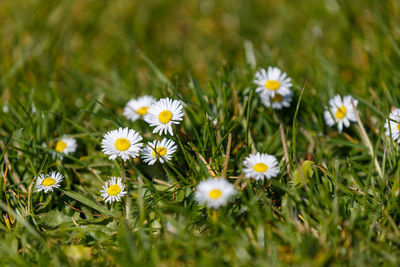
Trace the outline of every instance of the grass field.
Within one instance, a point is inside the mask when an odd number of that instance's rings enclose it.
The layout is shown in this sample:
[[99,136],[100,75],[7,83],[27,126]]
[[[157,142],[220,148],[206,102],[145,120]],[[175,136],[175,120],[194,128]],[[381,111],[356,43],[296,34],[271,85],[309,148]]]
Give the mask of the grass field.
[[[301,1],[279,0],[201,0],[183,1],[161,0],[144,1],[42,0],[2,0],[0,7],[0,266],[231,266],[347,266],[397,266],[400,262],[400,186],[399,145],[386,135],[384,125],[392,109],[400,106],[400,0],[305,0]],[[183,101],[185,115],[170,137],[179,146],[171,162],[149,166],[138,158],[124,162],[119,158],[111,161],[102,151],[101,141],[107,132],[122,127],[134,129],[142,135],[146,144],[157,136],[143,119],[132,122],[123,116],[123,109],[129,100],[146,94],[159,98],[169,97]],[[277,110],[263,106],[255,90],[254,76],[258,69],[276,65],[292,78],[294,95],[291,107]],[[323,114],[330,98],[337,94],[350,95],[357,99],[360,121],[339,133],[336,127],[327,127]],[[195,198],[196,185],[211,176],[225,177],[237,189],[233,200],[217,210],[199,204]],[[260,181],[244,178],[243,162],[248,155],[257,151],[273,155],[278,159],[279,174],[272,179]],[[125,175],[128,194],[119,202],[106,205],[99,191],[108,177]],[[57,170],[65,176],[60,188],[51,193],[35,192],[35,176]],[[69,135],[77,139],[77,151],[62,158],[53,156],[55,145],[62,135]],[[206,116],[217,117],[216,127]]]

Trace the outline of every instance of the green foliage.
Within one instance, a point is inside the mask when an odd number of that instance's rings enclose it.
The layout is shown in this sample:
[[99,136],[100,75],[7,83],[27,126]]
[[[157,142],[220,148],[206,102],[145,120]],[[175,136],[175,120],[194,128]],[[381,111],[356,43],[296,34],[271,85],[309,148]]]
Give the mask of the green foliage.
[[[384,122],[392,107],[399,107],[400,63],[400,2],[396,0],[335,0],[273,1],[209,0],[175,1],[170,0],[136,1],[121,0],[109,1],[5,0],[0,2],[0,265],[142,266],[231,265],[235,266],[328,265],[398,265],[400,261],[399,146],[384,134]],[[171,163],[149,166],[138,160],[128,160],[124,166],[129,193],[121,203],[105,204],[100,194],[101,187],[110,176],[122,176],[123,167],[119,160],[111,161],[101,152],[100,141],[105,132],[121,126],[133,128],[142,134],[146,143],[156,137],[144,121],[131,122],[121,115],[127,100],[144,94],[179,99],[185,103],[185,117],[172,138],[179,147]],[[293,79],[294,96],[291,108],[276,111],[263,106],[254,90],[253,77],[257,68],[277,65]],[[223,175],[229,137],[232,144],[225,174],[238,192],[233,201],[215,213],[194,201],[194,187],[212,174]],[[355,123],[341,134],[325,125],[322,112],[334,94],[351,94],[359,100],[360,117],[367,133],[366,140]],[[267,181],[242,180],[242,161],[254,150],[274,155],[279,159],[280,176]],[[65,176],[60,190],[47,194],[34,192],[34,176],[56,169]],[[64,133],[78,140],[78,151],[61,160],[53,157],[55,143]],[[218,118],[216,127],[207,115]],[[280,125],[286,138],[282,144]],[[285,158],[284,143],[289,150]]]
[[307,160],[302,163],[300,168],[296,169],[293,173],[293,181],[295,185],[302,186],[303,186],[310,182],[309,181],[310,178],[313,177],[314,171],[312,170],[312,166],[314,163],[313,161]]

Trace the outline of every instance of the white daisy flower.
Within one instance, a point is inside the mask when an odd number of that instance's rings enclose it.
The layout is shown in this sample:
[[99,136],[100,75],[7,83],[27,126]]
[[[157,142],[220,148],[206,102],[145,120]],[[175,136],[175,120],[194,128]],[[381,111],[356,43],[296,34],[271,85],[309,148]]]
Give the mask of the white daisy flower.
[[116,159],[117,157],[121,157],[125,162],[130,157],[134,158],[138,156],[140,151],[143,144],[141,143],[142,137],[134,130],[126,128],[119,128],[119,129],[111,131],[104,135],[102,142],[102,150],[104,154],[109,155],[109,159],[112,160]]
[[172,156],[175,152],[177,148],[174,141],[169,139],[163,138],[161,142],[158,140],[152,141],[154,142],[149,142],[147,146],[142,150],[142,155],[143,161],[149,165],[152,165],[158,160],[162,163],[166,162],[171,160]]
[[397,141],[396,140],[400,143],[400,137],[399,139],[400,133],[400,109],[398,108],[397,108],[391,112],[389,116],[389,120],[386,120],[386,122],[384,126],[386,130],[386,135],[388,136],[392,136],[393,141]]
[[244,165],[243,171],[247,178],[254,178],[257,180],[264,180],[264,178],[270,179],[271,178],[277,176],[279,172],[279,168],[277,168],[278,162],[275,156],[264,154],[257,152],[256,154],[252,154],[247,157],[244,161],[243,165]]
[[148,114],[144,115],[144,119],[150,126],[155,127],[152,133],[166,134],[169,132],[170,135],[173,135],[172,124],[179,124],[183,119],[183,107],[180,101],[167,98],[163,98],[156,102],[148,109]]
[[270,95],[265,93],[260,94],[260,98],[262,103],[267,107],[271,107],[274,109],[281,109],[284,107],[288,108],[291,104],[293,92],[290,90],[289,89],[289,93],[285,95],[280,95],[282,94],[277,93],[273,96]]
[[339,133],[342,133],[343,125],[346,127],[350,127],[350,122],[356,122],[356,117],[355,112],[353,108],[352,100],[357,107],[358,101],[349,95],[343,97],[343,101],[340,95],[337,95],[329,100],[329,107],[325,110],[324,115],[325,120],[327,125],[331,127],[337,124]]
[[57,141],[56,145],[54,149],[57,152],[52,154],[55,156],[58,156],[61,160],[63,157],[62,153],[63,154],[68,154],[73,153],[75,152],[77,148],[77,144],[76,139],[70,137],[64,136],[58,141]]
[[201,204],[206,204],[208,208],[212,207],[217,209],[221,206],[224,206],[231,197],[235,195],[235,191],[234,186],[225,179],[221,178],[214,179],[210,178],[206,180],[199,183],[196,189],[195,195],[195,199]]
[[282,96],[286,95],[290,93],[290,89],[292,86],[291,80],[286,73],[282,72],[279,68],[275,67],[268,67],[268,70],[262,69],[255,74],[254,83],[258,86],[256,92],[263,94],[265,93],[273,97],[275,94],[279,94]]
[[127,118],[132,121],[135,121],[141,117],[145,116],[146,115],[148,110],[152,104],[157,100],[151,96],[149,96],[145,95],[145,96],[140,97],[137,99],[131,99],[126,105],[123,112],[123,115]]
[[124,190],[125,186],[123,182],[122,183],[122,178],[118,177],[110,177],[112,178],[108,181],[104,183],[106,184],[102,187],[104,189],[99,192],[103,193],[101,195],[106,203],[109,202],[113,202],[117,201],[119,202],[123,196],[127,194],[128,192]]
[[53,192],[54,187],[55,188],[59,188],[62,181],[64,177],[61,173],[55,171],[45,175],[44,174],[40,174],[37,178],[36,184],[35,189],[36,187],[36,192],[44,191],[45,193],[49,192]]

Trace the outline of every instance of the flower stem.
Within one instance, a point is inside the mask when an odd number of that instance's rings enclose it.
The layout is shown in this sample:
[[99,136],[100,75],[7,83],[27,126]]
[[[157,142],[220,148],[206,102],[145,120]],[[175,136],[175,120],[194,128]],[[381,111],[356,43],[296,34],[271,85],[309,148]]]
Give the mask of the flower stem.
[[[128,195],[125,199],[125,212],[126,220],[129,222],[130,219],[131,203],[129,196]],[[122,161],[122,174],[124,183],[129,193],[128,185],[128,182],[126,176],[125,167],[125,163],[126,162]]]
[[217,223],[218,221],[218,211],[216,209],[212,209],[212,219],[213,223]]

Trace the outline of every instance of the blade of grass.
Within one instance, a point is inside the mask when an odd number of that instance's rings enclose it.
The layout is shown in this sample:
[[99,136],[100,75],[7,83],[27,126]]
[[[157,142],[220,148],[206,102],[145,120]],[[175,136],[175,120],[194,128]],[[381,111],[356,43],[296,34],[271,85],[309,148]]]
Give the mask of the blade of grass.
[[76,192],[68,191],[60,189],[63,193],[72,198],[100,212],[112,217],[119,217],[119,214],[115,212],[109,210],[103,206],[100,205]]

